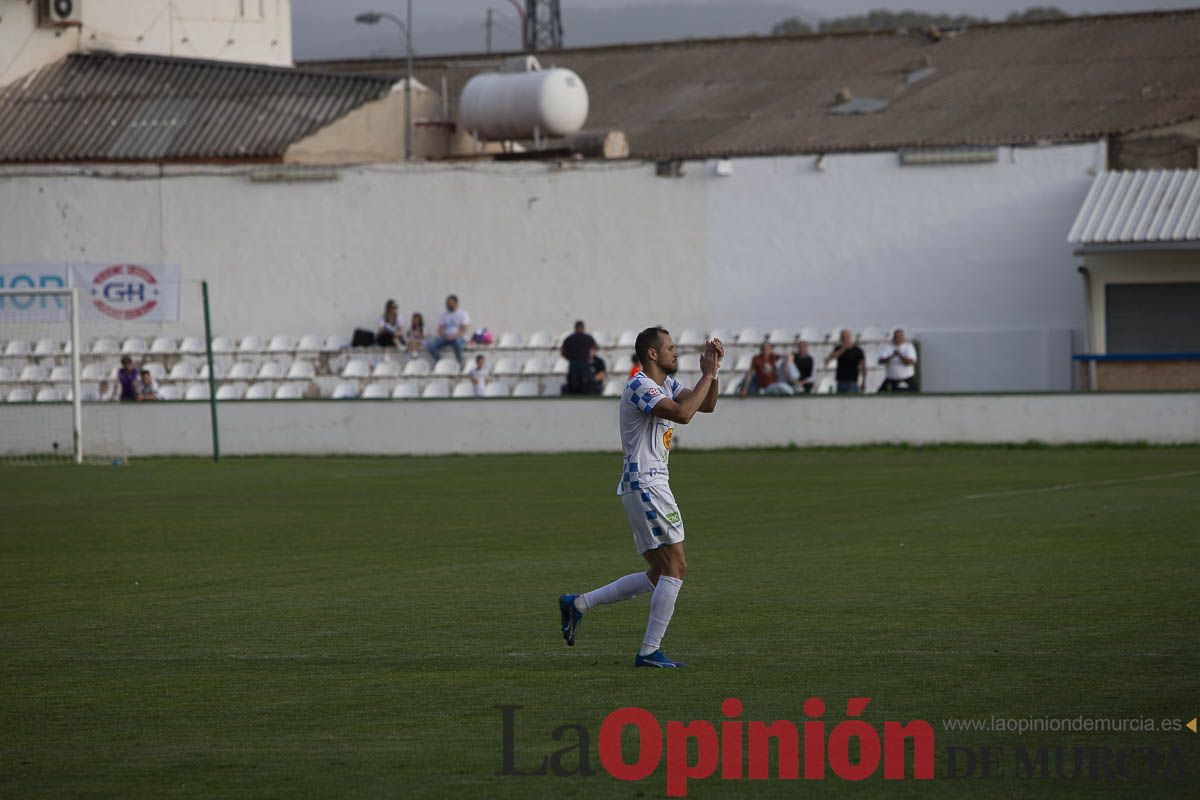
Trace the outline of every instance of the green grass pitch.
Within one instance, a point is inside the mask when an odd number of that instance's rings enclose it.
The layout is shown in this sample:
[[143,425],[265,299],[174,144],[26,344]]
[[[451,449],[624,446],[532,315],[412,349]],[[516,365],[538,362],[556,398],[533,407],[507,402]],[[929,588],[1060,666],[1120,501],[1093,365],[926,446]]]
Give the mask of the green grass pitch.
[[[946,732],[943,718],[1194,718],[1200,710],[1197,573],[1200,562],[1200,449],[1196,448],[870,449],[676,452],[672,484],[687,524],[690,571],[663,649],[691,665],[683,671],[633,670],[630,663],[646,622],[647,598],[589,612],[575,648],[565,648],[558,630],[556,595],[587,589],[640,568],[614,489],[621,461],[614,455],[361,459],[145,460],[123,467],[2,467],[4,521],[0,535],[0,797],[656,797],[665,795],[665,767],[638,784],[616,781],[601,770],[596,738],[604,716],[620,706],[644,706],[660,720],[720,720],[723,698],[740,697],[748,720],[802,719],[805,698],[823,697],[829,729],[843,720],[847,697],[871,697],[867,721],[925,719],[936,730],[938,778],[931,782],[846,782],[693,780],[690,797],[874,796],[884,791],[911,797],[1198,796],[1200,736],[1190,732],[1036,733]],[[1178,748],[1192,777],[1145,782],[1039,779],[994,778],[946,778],[945,747],[1038,745]],[[520,705],[515,728],[516,767],[528,770],[563,744],[549,737],[556,726],[578,723],[589,732],[593,777],[497,776],[502,766],[501,704]]]

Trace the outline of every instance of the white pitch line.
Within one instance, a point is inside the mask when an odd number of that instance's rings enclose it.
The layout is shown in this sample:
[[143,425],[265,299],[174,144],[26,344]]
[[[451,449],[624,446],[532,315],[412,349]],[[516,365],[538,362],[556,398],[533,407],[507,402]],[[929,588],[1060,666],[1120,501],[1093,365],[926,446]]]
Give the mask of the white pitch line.
[[1200,470],[1179,472],[1133,478],[1063,484],[1033,489],[1015,490],[968,495],[964,498],[970,500],[988,498],[1047,493],[1087,487],[1100,487],[1120,484],[1173,479],[1200,475]]

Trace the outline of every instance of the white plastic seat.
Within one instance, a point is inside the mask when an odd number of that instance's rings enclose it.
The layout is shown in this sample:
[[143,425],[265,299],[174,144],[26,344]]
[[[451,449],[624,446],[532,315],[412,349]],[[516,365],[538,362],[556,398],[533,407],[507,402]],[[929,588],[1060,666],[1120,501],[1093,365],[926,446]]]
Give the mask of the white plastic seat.
[[59,343],[56,339],[42,338],[37,341],[33,350],[33,354],[37,356],[52,356],[57,355],[63,350]]
[[332,396],[333,399],[345,399],[356,398],[358,395],[358,387],[356,383],[347,381],[342,381],[337,384],[333,391]]
[[491,372],[495,375],[518,375],[520,372],[520,365],[514,358],[499,358]]
[[606,380],[603,390],[602,396],[607,397],[619,397],[623,392],[627,381],[617,378]]
[[268,400],[272,398],[273,393],[272,388],[269,384],[263,383],[255,383],[250,386],[245,395],[245,399],[250,400]]
[[845,326],[838,326],[831,329],[827,335],[826,340],[827,341],[835,344],[840,342],[841,331]]
[[218,386],[216,397],[217,401],[232,400],[240,400],[244,393],[242,385],[237,383],[229,383]]
[[145,340],[139,337],[128,337],[122,343],[120,353],[125,354],[136,355],[145,353],[147,348]]
[[520,349],[523,345],[522,336],[518,333],[514,332],[505,332],[500,335],[497,344],[497,349]]
[[229,371],[226,377],[232,380],[249,380],[254,378],[256,371],[255,365],[251,362],[240,361],[235,363]]
[[404,367],[402,374],[405,376],[424,376],[429,374],[431,370],[429,362],[422,358],[414,358],[407,362]]
[[402,372],[400,362],[388,359],[377,362],[371,372],[372,377],[376,379],[387,378],[395,378],[400,376]]
[[468,379],[455,384],[452,394],[452,398],[469,398],[475,396],[474,383]]
[[614,337],[611,333],[602,330],[598,330],[591,333],[599,348],[605,348],[613,346],[615,341]]
[[762,342],[763,336],[760,331],[754,328],[744,328],[738,334],[736,343],[740,346],[757,345]]
[[676,345],[682,347],[698,347],[704,345],[704,338],[701,332],[691,329],[685,329],[680,333],[679,337],[676,341]]
[[422,390],[421,397],[426,399],[437,398],[448,398],[450,394],[449,382],[443,378],[438,378],[428,382]]
[[5,400],[10,403],[25,402],[33,402],[33,395],[30,389],[23,387],[17,387],[10,390]]
[[49,380],[55,382],[70,382],[72,379],[70,366],[60,365],[52,368],[49,376]]
[[632,330],[623,330],[619,336],[617,342],[617,346],[622,348],[631,349],[635,346],[637,334],[637,332]]
[[92,344],[90,351],[92,355],[111,355],[119,352],[119,348],[115,339],[109,338],[98,338]]
[[205,340],[201,337],[197,336],[187,336],[182,339],[179,346],[179,352],[184,355],[204,355],[206,352]]
[[727,349],[735,343],[730,332],[724,329],[717,328],[710,331],[708,335],[708,339],[720,339]]
[[296,352],[310,354],[319,353],[322,349],[323,340],[321,336],[313,334],[306,334],[301,337],[296,347]]
[[189,381],[195,379],[195,370],[190,363],[183,361],[179,361],[172,367],[167,376],[169,380],[184,381]]
[[412,399],[418,397],[417,385],[412,382],[400,382],[394,388],[391,393],[392,399]]
[[310,361],[300,359],[293,362],[288,369],[286,376],[287,380],[310,380],[315,378],[315,368]]
[[257,377],[260,380],[278,380],[283,378],[285,374],[285,370],[278,362],[268,360],[263,363],[258,370]]
[[540,387],[538,381],[521,381],[514,386],[512,393],[512,397],[538,397],[540,393]]
[[274,399],[279,400],[296,400],[303,399],[304,393],[304,385],[296,383],[286,383],[277,388],[274,394]]
[[169,355],[176,353],[176,348],[174,340],[168,337],[159,336],[153,339],[150,345],[149,352],[156,355]]
[[244,336],[239,342],[237,350],[239,354],[246,355],[255,355],[264,351],[264,343],[258,336]]
[[521,369],[520,375],[538,375],[545,374],[548,370],[548,366],[547,361],[540,356],[533,356],[526,360]]
[[510,387],[508,383],[501,381],[494,381],[486,386],[484,396],[489,398],[506,397],[510,397]]
[[812,344],[818,343],[823,340],[823,336],[816,328],[807,326],[799,331],[799,338],[807,343]]
[[557,396],[561,396],[561,384],[557,382],[551,381],[543,384],[540,396],[544,397]]
[[884,339],[884,333],[876,326],[866,326],[858,333],[858,340],[861,342],[882,342]]
[[4,355],[17,357],[29,355],[31,349],[29,343],[24,340],[10,340],[5,346]]
[[159,387],[157,395],[159,400],[168,401],[180,400],[180,392],[177,387],[169,385],[164,385]]
[[217,336],[212,339],[211,347],[214,354],[228,355],[234,353],[236,349],[235,341],[232,338],[224,336]]
[[341,371],[340,376],[345,379],[352,378],[365,378],[369,377],[371,373],[371,369],[369,361],[364,358],[352,358],[346,364]]
[[58,402],[62,399],[59,392],[55,387],[47,386],[39,389],[35,397],[35,402]]
[[336,334],[332,334],[325,338],[322,348],[322,352],[337,352],[348,347],[350,343],[349,338],[344,335]]
[[17,380],[24,382],[42,382],[47,380],[49,376],[47,372],[43,367],[36,365],[26,365],[21,370]]
[[720,394],[723,396],[734,396],[740,394],[740,379],[735,380],[728,380],[720,387]]
[[793,340],[793,334],[787,330],[782,328],[775,328],[770,331],[767,336],[767,340],[774,345],[789,345]]
[[747,352],[741,354],[738,358],[734,370],[739,377],[750,369],[752,360],[756,353]]
[[550,374],[564,376],[569,372],[569,362],[560,356],[554,362],[550,370]]
[[377,382],[372,382],[367,385],[361,393],[361,397],[365,399],[387,399],[390,395],[388,384]]
[[90,363],[83,366],[81,372],[81,380],[94,381],[108,380],[111,376],[111,368],[101,363]]
[[0,383],[5,383],[12,382],[15,376],[11,369],[5,365],[0,365]]
[[167,375],[165,367],[160,362],[146,362],[141,365],[140,370],[149,371],[152,377],[155,381],[161,381],[165,379]]
[[459,366],[456,359],[451,357],[447,358],[442,358],[438,360],[433,369],[432,374],[436,376],[456,376],[459,372]]
[[678,371],[683,373],[700,372],[700,354],[695,353],[679,355],[677,358]]
[[543,331],[539,331],[531,334],[527,342],[527,347],[531,349],[550,349],[554,347],[553,337],[547,332]]
[[281,334],[273,336],[266,347],[266,351],[271,354],[289,354],[295,350],[295,343],[291,336]]
[[188,386],[184,395],[184,399],[189,401],[202,400],[209,400],[209,386],[205,383],[193,383]]
[[814,390],[814,394],[832,394],[836,393],[836,381],[834,376],[827,374],[820,378]]

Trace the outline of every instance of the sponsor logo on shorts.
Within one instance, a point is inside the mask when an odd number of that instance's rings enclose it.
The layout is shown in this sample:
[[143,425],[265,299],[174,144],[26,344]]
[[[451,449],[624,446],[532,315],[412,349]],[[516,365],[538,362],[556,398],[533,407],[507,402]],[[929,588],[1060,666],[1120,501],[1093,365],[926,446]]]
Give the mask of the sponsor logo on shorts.
[[679,511],[675,510],[666,514],[664,518],[671,524],[680,524],[681,516]]

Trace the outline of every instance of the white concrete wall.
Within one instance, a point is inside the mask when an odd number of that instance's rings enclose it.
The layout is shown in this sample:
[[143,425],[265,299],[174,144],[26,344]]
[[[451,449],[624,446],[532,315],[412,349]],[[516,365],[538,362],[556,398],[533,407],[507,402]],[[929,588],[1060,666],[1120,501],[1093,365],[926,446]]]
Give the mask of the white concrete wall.
[[[717,414],[699,416],[690,426],[677,426],[673,448],[737,448],[789,446],[841,446],[880,443],[923,445],[947,443],[1200,443],[1200,393],[1148,394],[1082,394],[785,398],[721,399]],[[222,453],[230,455],[418,454],[607,451],[614,453],[614,486],[619,460],[615,399],[372,401],[244,401],[219,404]],[[94,454],[160,455],[211,455],[211,431],[207,403],[161,403],[136,405],[85,404],[85,446]],[[27,448],[31,430],[41,430],[65,443],[70,441],[70,406],[32,405],[0,407],[0,432],[19,425]],[[0,436],[0,455],[12,455],[16,437]]]
[[291,0],[76,0],[83,21],[79,27],[38,27],[36,3],[31,0],[11,0],[0,7],[0,87],[72,52],[86,50],[141,53],[279,65],[292,65]]
[[809,157],[735,160],[732,177],[715,177],[707,164],[689,163],[683,178],[658,178],[650,164],[470,164],[382,165],[341,169],[333,181],[254,182],[245,170],[181,167],[143,169],[144,179],[83,176],[25,167],[0,170],[0,264],[91,260],[180,264],[184,281],[183,322],[160,331],[181,336],[201,330],[196,280],[209,280],[217,334],[342,333],[375,323],[385,297],[396,297],[403,311],[422,310],[431,324],[448,292],[457,292],[476,325],[500,329],[564,331],[577,316],[612,332],[659,322],[671,328],[904,325],[930,349],[922,362],[925,389],[943,391],[1069,389],[1071,337],[1084,327],[1083,287],[1064,237],[1090,183],[1088,170],[1104,158],[1101,144],[1002,151],[999,164],[901,168],[895,154],[830,156],[820,172]]

